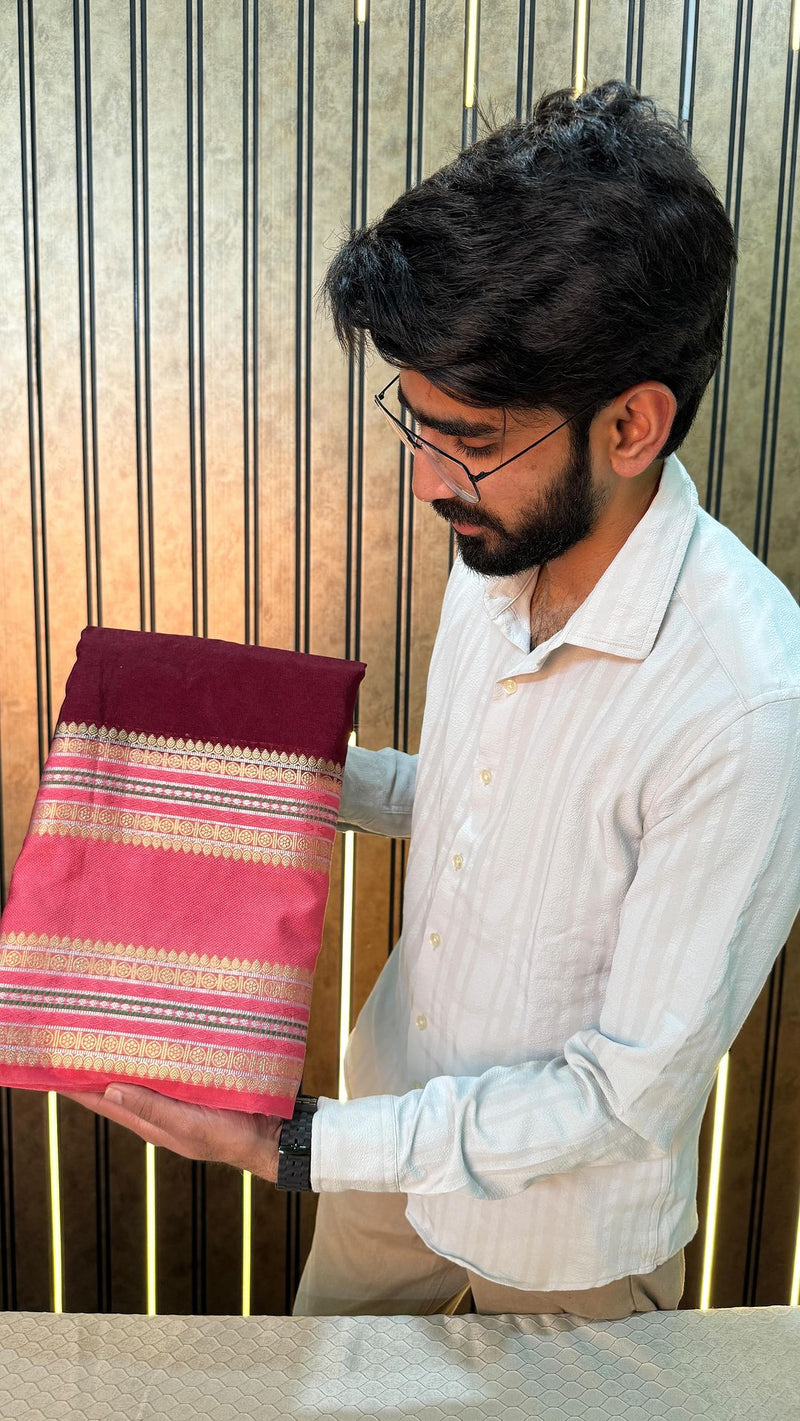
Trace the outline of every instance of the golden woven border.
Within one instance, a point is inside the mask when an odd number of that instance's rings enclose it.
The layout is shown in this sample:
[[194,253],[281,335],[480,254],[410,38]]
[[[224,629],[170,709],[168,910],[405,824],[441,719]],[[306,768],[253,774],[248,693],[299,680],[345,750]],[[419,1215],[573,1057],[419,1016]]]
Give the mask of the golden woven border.
[[0,968],[88,977],[197,991],[242,995],[250,999],[267,999],[300,1007],[310,1007],[313,976],[308,970],[285,965],[165,951],[142,946],[27,934],[0,933]]
[[177,815],[163,815],[126,809],[114,805],[80,804],[46,799],[39,795],[28,827],[31,834],[64,836],[164,849],[324,873],[328,872],[333,850],[332,840],[292,831],[254,828],[242,825],[223,824]]
[[272,1053],[241,1050],[216,1044],[206,1046],[162,1038],[132,1036],[116,1032],[56,1027],[0,1026],[0,1061],[12,1064],[70,1070],[87,1070],[144,1079],[177,1081],[185,1084],[212,1086],[233,1091],[293,1095],[302,1079],[303,1061]]
[[287,752],[270,751],[169,737],[149,735],[85,723],[58,722],[50,750],[51,754],[85,755],[90,743],[92,757],[198,773],[203,773],[324,789],[331,793],[340,794],[344,768],[339,762]]

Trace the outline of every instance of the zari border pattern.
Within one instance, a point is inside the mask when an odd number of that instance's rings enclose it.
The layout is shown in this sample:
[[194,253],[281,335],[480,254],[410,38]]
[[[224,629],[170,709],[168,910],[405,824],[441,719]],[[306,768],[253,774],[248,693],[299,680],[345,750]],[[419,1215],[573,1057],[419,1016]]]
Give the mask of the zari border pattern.
[[59,973],[202,992],[241,994],[251,998],[267,997],[272,1000],[310,1008],[313,979],[313,973],[304,967],[231,957],[162,949],[147,946],[65,937],[8,932],[0,935],[0,967],[22,971]]
[[133,1036],[127,1033],[59,1027],[2,1025],[0,1029],[0,1061],[19,1066],[103,1072],[143,1079],[171,1081],[260,1094],[291,1095],[300,1083],[303,1065],[302,1058],[294,1062],[284,1056],[216,1044],[206,1046],[162,1037]]

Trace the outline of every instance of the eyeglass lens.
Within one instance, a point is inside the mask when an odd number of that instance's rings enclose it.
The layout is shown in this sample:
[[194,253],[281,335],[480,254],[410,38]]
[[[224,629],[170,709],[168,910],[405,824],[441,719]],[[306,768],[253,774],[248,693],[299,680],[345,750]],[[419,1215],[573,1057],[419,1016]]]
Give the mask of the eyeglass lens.
[[450,489],[468,503],[476,503],[480,500],[477,492],[460,463],[430,445],[417,434],[409,430],[401,421],[401,411],[397,399],[390,399],[388,402],[396,421],[394,427],[402,440],[417,458],[424,457]]

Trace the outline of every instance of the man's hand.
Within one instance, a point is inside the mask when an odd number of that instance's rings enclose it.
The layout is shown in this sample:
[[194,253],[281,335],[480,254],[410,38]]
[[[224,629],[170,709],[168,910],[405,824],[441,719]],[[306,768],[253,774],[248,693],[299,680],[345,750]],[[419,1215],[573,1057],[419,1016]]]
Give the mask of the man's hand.
[[102,1116],[127,1127],[148,1143],[163,1147],[192,1160],[223,1162],[275,1183],[277,1178],[279,1133],[284,1120],[280,1117],[248,1114],[244,1112],[207,1107],[178,1101],[142,1087],[126,1084],[109,1086],[105,1094],[59,1092],[64,1096],[85,1106]]

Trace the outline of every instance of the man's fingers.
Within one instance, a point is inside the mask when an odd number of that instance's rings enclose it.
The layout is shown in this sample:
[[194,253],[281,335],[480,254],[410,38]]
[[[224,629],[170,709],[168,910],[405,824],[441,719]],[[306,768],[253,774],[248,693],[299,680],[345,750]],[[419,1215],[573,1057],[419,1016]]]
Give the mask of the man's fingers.
[[[61,1092],[65,1097],[83,1105],[101,1116],[130,1129],[148,1143],[167,1148],[177,1153],[184,1153],[187,1145],[189,1157],[199,1157],[191,1153],[191,1142],[180,1138],[188,1133],[185,1129],[177,1135],[161,1120],[155,1119],[149,1102],[142,1102],[137,1091],[131,1092],[128,1105],[129,1092],[127,1086],[124,1091],[125,1105],[116,1104],[105,1095],[85,1092],[81,1093]],[[142,1096],[156,1093],[143,1091]]]

